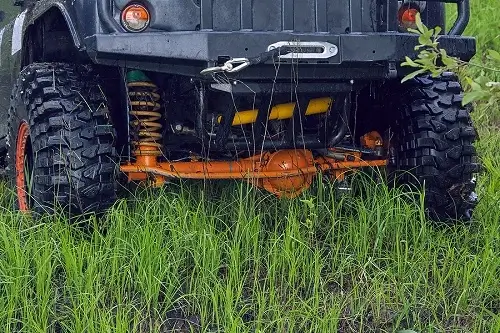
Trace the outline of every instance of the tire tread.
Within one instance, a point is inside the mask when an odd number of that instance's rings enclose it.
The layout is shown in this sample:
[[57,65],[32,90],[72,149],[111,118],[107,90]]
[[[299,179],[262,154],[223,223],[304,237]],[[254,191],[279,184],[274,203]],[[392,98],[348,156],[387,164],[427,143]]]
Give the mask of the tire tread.
[[404,183],[425,183],[426,195],[425,205],[431,218],[439,220],[467,220],[471,218],[473,210],[477,203],[474,176],[480,169],[474,144],[477,139],[477,133],[473,125],[470,115],[472,109],[470,105],[462,107],[463,91],[457,77],[450,73],[446,73],[439,77],[423,76],[410,81],[405,87],[400,104],[402,117],[399,124],[398,163],[399,170],[407,171],[402,177]]
[[[17,92],[22,96],[12,96],[12,98],[22,98],[27,108],[32,146],[35,157],[34,168],[33,211],[39,213],[52,212],[56,201],[60,206],[77,214],[94,212],[99,213],[110,207],[116,200],[115,177],[117,154],[114,147],[115,131],[111,123],[105,99],[96,82],[96,76],[90,66],[56,63],[40,63],[27,66],[21,73],[18,83],[21,87]],[[8,142],[15,144],[15,134],[10,124]],[[15,108],[11,106],[9,113],[9,124],[14,122]],[[15,173],[13,161],[9,161],[11,172]]]

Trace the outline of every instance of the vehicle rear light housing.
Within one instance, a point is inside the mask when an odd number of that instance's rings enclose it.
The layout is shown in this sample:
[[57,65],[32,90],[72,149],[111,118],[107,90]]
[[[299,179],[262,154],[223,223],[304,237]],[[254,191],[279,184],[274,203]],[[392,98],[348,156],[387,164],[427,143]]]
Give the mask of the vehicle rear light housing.
[[398,15],[398,24],[400,30],[405,32],[409,29],[417,29],[416,21],[417,13],[418,15],[421,11],[419,7],[413,3],[405,3],[399,8]]
[[148,10],[145,6],[141,4],[134,3],[128,5],[122,10],[121,17],[121,23],[125,30],[129,32],[135,32],[133,33],[141,32],[145,30],[149,27],[150,21],[151,16]]

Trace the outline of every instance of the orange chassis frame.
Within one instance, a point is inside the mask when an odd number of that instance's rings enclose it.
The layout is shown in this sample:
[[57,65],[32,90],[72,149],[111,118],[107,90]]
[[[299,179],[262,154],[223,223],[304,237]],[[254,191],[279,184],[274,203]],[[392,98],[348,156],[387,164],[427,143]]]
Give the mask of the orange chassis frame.
[[152,186],[162,186],[169,178],[188,179],[238,179],[245,180],[278,196],[291,197],[296,197],[311,186],[314,176],[321,172],[329,175],[335,179],[343,179],[345,173],[357,169],[365,167],[382,167],[387,165],[387,159],[371,160],[362,160],[360,153],[334,149],[330,149],[325,156],[314,157],[311,151],[307,150],[298,149],[294,150],[283,150],[273,153],[267,152],[244,159],[232,161],[199,161],[195,159],[185,162],[157,162],[157,156],[138,156],[135,163],[128,163],[121,166],[121,171],[128,175],[129,182],[136,181],[143,182],[149,180]]

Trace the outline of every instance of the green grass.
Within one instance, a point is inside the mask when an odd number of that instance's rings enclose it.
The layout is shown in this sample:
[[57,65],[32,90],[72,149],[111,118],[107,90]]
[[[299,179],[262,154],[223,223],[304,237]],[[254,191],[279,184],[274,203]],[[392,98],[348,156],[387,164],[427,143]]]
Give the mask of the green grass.
[[19,7],[12,6],[12,0],[0,0],[0,10],[4,11],[5,12],[5,16],[4,20],[0,23],[0,28],[1,28],[14,18],[17,13],[19,13]]
[[[85,231],[60,219],[34,226],[30,220],[7,209],[0,216],[0,325],[5,331],[48,332],[164,332],[175,325],[199,331],[252,332],[310,332],[387,331],[408,328],[421,332],[496,332],[500,329],[498,269],[500,211],[496,210],[500,197],[494,190],[500,179],[498,171],[481,187],[490,194],[485,196],[478,211],[478,220],[470,227],[443,228],[433,226],[424,219],[419,203],[407,200],[406,194],[361,180],[367,188],[356,195],[333,200],[331,189],[320,187],[315,197],[307,196],[295,201],[280,201],[242,186],[233,185],[231,193],[219,184],[209,194],[194,186],[140,195],[141,199],[120,202],[98,229]],[[4,197],[5,207],[11,197]]]
[[[91,229],[69,224],[63,218],[49,217],[37,224],[20,213],[12,211],[12,197],[6,187],[0,189],[0,331],[9,332],[191,332],[393,332],[401,329],[412,329],[418,332],[500,332],[500,157],[499,110],[487,110],[480,106],[474,114],[482,139],[477,145],[485,170],[479,180],[480,203],[472,225],[449,228],[435,226],[425,220],[420,202],[411,201],[403,190],[392,190],[364,179],[357,182],[362,189],[356,194],[336,198],[332,188],[320,186],[311,193],[292,201],[276,199],[244,185],[217,183],[203,190],[199,185],[187,184],[141,194],[120,202],[102,221],[88,220]],[[500,14],[487,8],[496,5],[496,0],[476,1],[470,31],[478,34],[480,41],[493,41],[498,48],[498,29],[484,29],[488,22],[500,22]]]

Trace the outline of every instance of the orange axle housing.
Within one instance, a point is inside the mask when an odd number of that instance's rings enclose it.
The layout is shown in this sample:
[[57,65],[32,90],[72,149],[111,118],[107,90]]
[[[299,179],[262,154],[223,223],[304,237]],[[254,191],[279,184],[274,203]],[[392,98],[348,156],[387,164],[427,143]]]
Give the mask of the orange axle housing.
[[354,153],[337,150],[331,150],[331,154],[315,158],[310,150],[298,149],[296,150],[282,150],[274,153],[266,152],[249,158],[233,161],[218,161],[158,162],[153,158],[138,158],[137,163],[131,163],[121,166],[121,171],[127,174],[129,181],[143,181],[149,178],[153,180],[154,185],[160,186],[169,178],[202,179],[244,179],[279,196],[296,197],[311,186],[314,176],[320,172],[328,173],[339,179],[345,172],[363,167],[387,166],[387,160],[374,160],[366,161],[362,160],[359,153]]

